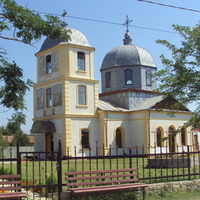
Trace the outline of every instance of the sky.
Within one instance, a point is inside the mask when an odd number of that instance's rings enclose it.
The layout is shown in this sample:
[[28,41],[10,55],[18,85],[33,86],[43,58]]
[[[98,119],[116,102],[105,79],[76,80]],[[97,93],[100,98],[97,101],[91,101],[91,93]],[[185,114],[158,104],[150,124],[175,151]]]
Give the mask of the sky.
[[[159,70],[164,69],[159,56],[163,54],[170,57],[170,51],[165,47],[154,42],[159,39],[165,39],[174,44],[179,45],[182,38],[173,30],[172,25],[177,24],[191,27],[195,27],[199,21],[200,13],[200,1],[196,0],[150,0],[154,2],[190,9],[199,10],[198,12],[164,6],[137,0],[41,0],[16,0],[17,3],[37,12],[44,18],[44,13],[55,15],[59,17],[63,20],[61,16],[64,9],[68,13],[65,19],[69,27],[81,31],[87,38],[91,46],[95,48],[94,61],[95,79],[101,80],[100,68],[104,57],[109,51],[118,46],[122,46],[126,27],[122,25],[124,24],[127,16],[132,22],[130,23],[129,30],[132,40],[132,44],[146,49],[152,56]],[[1,39],[1,46],[7,50],[9,62],[14,61],[23,69],[24,75],[24,80],[30,79],[36,82],[36,59],[35,55],[39,50],[45,39],[44,36],[40,41],[34,44],[35,47],[16,42]],[[25,97],[27,110],[23,112],[27,116],[26,121],[26,125],[22,125],[22,130],[29,135],[33,122],[33,89],[31,89]],[[5,126],[14,110],[8,111],[5,107],[0,106],[0,126]],[[194,103],[188,107],[192,110],[194,110]],[[101,82],[100,80],[99,90],[101,93]],[[3,35],[10,34],[5,32]]]

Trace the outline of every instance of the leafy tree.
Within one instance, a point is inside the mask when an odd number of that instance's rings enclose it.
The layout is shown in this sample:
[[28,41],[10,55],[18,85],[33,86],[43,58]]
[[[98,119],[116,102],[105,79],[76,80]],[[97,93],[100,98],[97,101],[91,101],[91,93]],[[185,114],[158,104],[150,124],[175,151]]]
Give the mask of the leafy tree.
[[11,141],[10,146],[16,146],[18,141],[19,145],[20,146],[29,146],[30,144],[30,140],[27,134],[23,133],[23,131],[18,131],[14,136],[12,142]]
[[9,145],[8,139],[7,136],[3,136],[1,129],[0,131],[0,147],[8,147]]
[[163,64],[165,68],[157,72],[156,76],[160,84],[157,91],[163,94],[166,99],[164,103],[176,100],[176,102],[171,107],[171,114],[178,110],[183,106],[187,107],[191,103],[196,102],[196,108],[193,117],[185,125],[186,127],[190,126],[194,126],[200,122],[199,113],[200,115],[200,24],[197,24],[195,28],[191,28],[186,26],[173,25],[174,29],[179,33],[182,38],[179,48],[166,40],[157,40],[157,43],[161,44],[167,47],[171,52],[171,58],[167,58],[163,55],[160,56]]
[[[0,0],[0,39],[9,40],[20,42],[33,46],[32,42],[36,42],[40,40],[42,36],[50,37],[50,38],[59,40],[66,39],[70,39],[69,34],[67,30],[62,28],[62,21],[60,21],[58,17],[47,15],[45,20],[39,15],[25,7],[19,5],[13,0]],[[6,49],[0,48],[0,81],[5,84],[0,89],[0,104],[9,109],[14,109],[16,118],[20,118],[19,122],[24,123],[25,117],[22,113],[23,110],[26,109],[24,98],[27,91],[33,84],[32,80],[23,81],[23,70],[14,62],[9,62],[6,57],[7,55]],[[17,125],[21,125],[18,122]],[[20,115],[18,117],[16,115]],[[21,119],[24,118],[24,120]]]

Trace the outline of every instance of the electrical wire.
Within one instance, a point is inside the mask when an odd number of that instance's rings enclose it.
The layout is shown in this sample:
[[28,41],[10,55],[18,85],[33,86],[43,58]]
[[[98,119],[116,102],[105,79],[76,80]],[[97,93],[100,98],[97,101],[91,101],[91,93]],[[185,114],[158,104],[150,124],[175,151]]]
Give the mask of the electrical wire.
[[[68,14],[67,18],[72,18],[81,20],[94,21],[92,22],[105,23],[114,25],[118,25],[122,26],[124,24],[119,23],[106,21],[93,19],[85,18],[81,17],[69,16]],[[139,26],[129,25],[131,27],[142,29],[144,29],[154,31],[165,32],[167,33],[178,34],[178,33],[171,31],[164,30],[152,28]],[[32,11],[40,14],[44,14],[57,16],[61,16],[61,14],[50,13],[38,11]]]
[[187,8],[177,6],[166,4],[156,2],[145,0],[136,0],[138,1],[146,3],[156,4],[157,5],[169,7],[178,9],[185,10],[189,11],[196,12],[200,13],[200,11],[198,10]]

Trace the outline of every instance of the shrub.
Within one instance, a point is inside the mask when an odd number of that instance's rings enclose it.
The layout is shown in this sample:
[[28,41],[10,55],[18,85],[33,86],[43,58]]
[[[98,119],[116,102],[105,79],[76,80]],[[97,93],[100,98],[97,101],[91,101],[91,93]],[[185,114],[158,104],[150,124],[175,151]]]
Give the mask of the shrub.
[[[58,183],[57,176],[55,174],[51,174],[47,177],[46,181],[46,185],[50,185],[57,184]],[[57,186],[50,186],[52,187],[47,187],[47,193],[53,193],[58,191],[58,190]]]
[[4,175],[15,174],[13,170],[7,167],[0,166],[0,175]]

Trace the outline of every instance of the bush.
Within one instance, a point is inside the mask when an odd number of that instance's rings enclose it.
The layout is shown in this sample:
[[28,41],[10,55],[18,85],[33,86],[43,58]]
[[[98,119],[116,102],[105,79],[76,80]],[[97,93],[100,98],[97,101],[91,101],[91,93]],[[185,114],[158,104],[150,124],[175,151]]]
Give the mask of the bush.
[[[57,184],[58,183],[57,176],[55,174],[51,174],[47,177],[46,181],[46,185],[50,185]],[[47,187],[47,193],[53,193],[58,191],[58,190],[57,186],[50,186],[52,187]]]
[[4,167],[0,166],[0,175],[4,175],[15,174],[14,171],[7,167]]

